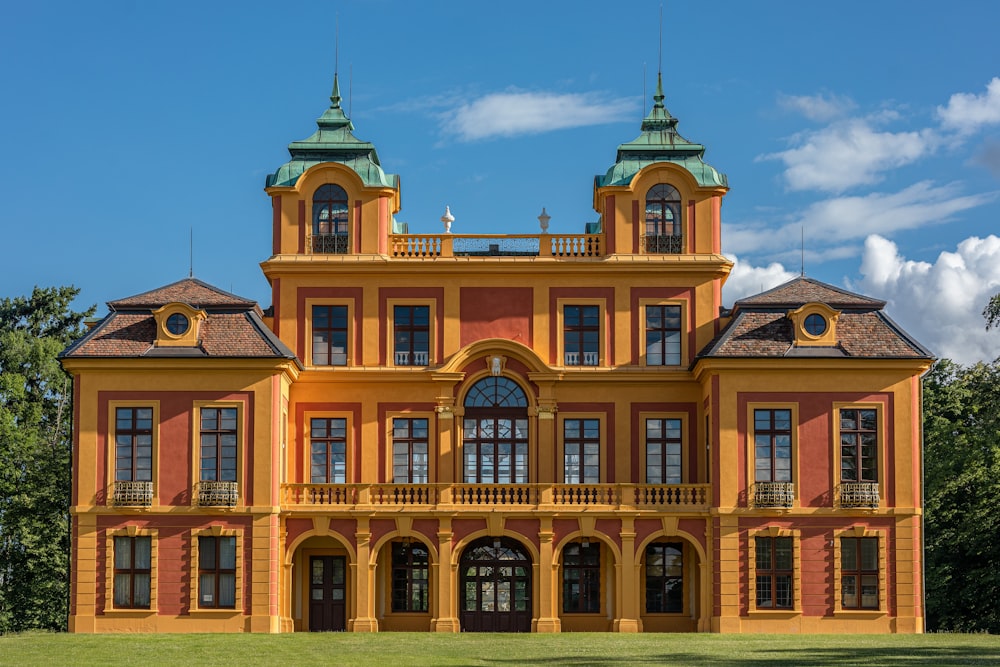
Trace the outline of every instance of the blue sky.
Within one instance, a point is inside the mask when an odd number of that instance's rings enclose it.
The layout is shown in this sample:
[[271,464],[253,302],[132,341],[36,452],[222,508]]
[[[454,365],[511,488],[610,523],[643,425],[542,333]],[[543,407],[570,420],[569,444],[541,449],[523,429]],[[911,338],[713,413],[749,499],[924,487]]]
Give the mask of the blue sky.
[[[658,2],[307,2],[174,2],[18,3],[6,7],[0,27],[0,195],[5,241],[0,296],[28,294],[33,286],[73,284],[81,289],[79,307],[138,293],[187,276],[192,228],[195,276],[269,306],[270,292],[258,266],[270,252],[270,206],[263,189],[265,175],[287,160],[287,143],[309,136],[329,102],[339,21],[339,68],[345,103],[360,138],[375,143],[385,170],[402,176],[402,209],[397,216],[415,232],[437,232],[445,205],[452,207],[455,233],[534,233],[542,206],[552,215],[551,232],[578,232],[598,215],[591,209],[593,177],[613,164],[617,144],[633,139],[648,108],[658,65]],[[737,262],[724,294],[726,303],[799,274],[804,229],[806,275],[889,301],[889,314],[937,354],[966,363],[1000,356],[1000,331],[985,332],[981,312],[989,295],[1000,291],[1000,45],[1000,2],[846,1],[835,3],[718,0],[714,3],[670,2],[663,9],[662,69],[667,104],[685,138],[707,145],[706,161],[728,175],[731,188],[723,207],[723,251]]]

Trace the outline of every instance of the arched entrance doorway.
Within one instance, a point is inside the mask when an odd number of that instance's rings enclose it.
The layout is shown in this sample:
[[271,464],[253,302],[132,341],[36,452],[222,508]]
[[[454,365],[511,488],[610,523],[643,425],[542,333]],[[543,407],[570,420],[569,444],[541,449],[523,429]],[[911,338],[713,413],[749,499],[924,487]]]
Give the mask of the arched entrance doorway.
[[465,483],[481,483],[485,484],[510,483],[521,484],[528,483],[529,472],[527,399],[523,389],[514,381],[501,376],[492,376],[481,379],[470,388],[464,401],[465,413],[463,424],[463,479]]
[[531,572],[532,564],[530,556],[519,543],[512,539],[487,537],[472,542],[462,553],[460,564],[460,614],[461,630],[471,632],[530,632],[532,611],[531,590]]
[[313,555],[309,557],[310,578],[309,589],[309,630],[313,632],[342,631],[346,629],[346,560],[345,556]]

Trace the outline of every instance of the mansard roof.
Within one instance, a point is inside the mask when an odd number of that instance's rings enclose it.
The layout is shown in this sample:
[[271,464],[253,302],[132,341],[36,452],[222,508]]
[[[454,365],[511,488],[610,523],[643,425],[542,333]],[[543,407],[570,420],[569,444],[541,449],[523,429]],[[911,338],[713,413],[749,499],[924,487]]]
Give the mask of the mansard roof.
[[672,116],[663,103],[662,76],[658,75],[653,108],[641,124],[641,135],[632,141],[619,145],[615,164],[602,176],[595,177],[597,187],[614,186],[627,186],[641,169],[658,162],[671,162],[683,167],[695,177],[700,186],[728,188],[727,177],[703,161],[705,149],[703,145],[691,142],[677,132],[678,119]]
[[353,134],[354,126],[342,109],[338,79],[335,73],[330,106],[317,121],[318,130],[306,139],[290,143],[288,149],[292,159],[266,178],[265,187],[284,186],[293,186],[304,172],[315,165],[331,162],[343,164],[359,175],[366,186],[398,188],[398,176],[383,172],[374,144],[357,139]]
[[[260,309],[256,302],[227,292],[194,278],[186,279],[136,295],[108,302],[109,314],[82,337],[61,353],[62,358],[140,358],[144,357],[199,358],[257,358],[296,359],[295,354],[262,322]],[[170,303],[182,303],[205,312],[206,317],[200,325],[197,347],[156,347],[157,334],[154,311]]]
[[254,308],[258,305],[251,300],[229,293],[193,277],[189,277],[168,285],[132,296],[108,302],[109,309],[113,310],[157,308],[168,303],[185,303],[195,308],[212,307]]
[[880,309],[885,306],[886,302],[842,289],[804,276],[800,276],[774,288],[740,300],[735,303],[737,308],[746,308],[759,306],[782,307],[795,307],[814,302],[824,303],[833,308],[853,308],[864,307]]
[[[932,359],[933,355],[902,329],[883,312],[885,302],[844,290],[810,278],[800,277],[775,288],[736,302],[732,319],[717,337],[699,353],[698,358],[746,358],[805,357],[895,359]],[[836,324],[836,345],[828,347],[810,346],[796,346],[794,324],[787,313],[809,303],[822,303],[840,312]]]

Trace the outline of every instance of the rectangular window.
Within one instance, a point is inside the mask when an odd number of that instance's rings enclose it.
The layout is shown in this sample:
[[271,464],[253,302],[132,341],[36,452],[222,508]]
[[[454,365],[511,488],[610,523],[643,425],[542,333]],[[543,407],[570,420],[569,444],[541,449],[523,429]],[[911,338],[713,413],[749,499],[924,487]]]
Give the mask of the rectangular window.
[[115,481],[152,481],[152,431],[153,409],[148,407],[117,407],[116,411],[115,428]]
[[236,594],[236,536],[198,536],[198,576],[198,604],[200,608],[235,608]]
[[485,416],[478,418],[466,417],[463,421],[463,439],[464,483],[488,484],[507,483],[523,484],[528,482],[528,420],[523,418],[506,418]]
[[645,554],[645,569],[646,613],[683,613],[683,558],[682,543],[656,542],[648,545]]
[[114,607],[122,609],[149,609],[151,597],[151,536],[130,537],[126,536],[114,536]]
[[429,441],[428,418],[394,418],[392,439],[393,483],[427,484],[429,480]]
[[596,305],[565,305],[564,310],[564,362],[566,366],[599,366],[600,350],[600,307]]
[[652,305],[645,308],[645,326],[646,366],[672,366],[681,364],[681,308],[677,305]]
[[596,543],[579,542],[566,545],[563,554],[563,611],[567,613],[599,613],[601,608],[600,589],[600,545]]
[[755,482],[792,482],[792,452],[791,409],[754,409],[754,446]]
[[760,609],[792,609],[794,604],[793,591],[793,541],[791,537],[759,537],[755,537],[756,607]]
[[646,484],[682,484],[682,420],[675,418],[647,418],[645,432],[646,444]]
[[393,310],[393,319],[394,341],[393,346],[394,364],[400,366],[425,366],[429,364],[430,338],[430,306],[412,305],[394,305]]
[[564,483],[569,484],[600,484],[600,419],[565,419],[564,424]]
[[841,537],[841,577],[842,609],[879,610],[879,537]]
[[397,612],[428,612],[429,590],[429,556],[426,547],[418,542],[395,542],[392,546],[392,583],[391,587],[392,611]]
[[878,448],[877,413],[876,409],[840,409],[841,472],[841,480],[845,482],[878,482],[878,469],[877,452]]
[[347,364],[348,326],[348,309],[346,305],[313,305],[312,310],[312,364],[318,366],[341,366]]
[[310,423],[310,479],[312,484],[346,483],[347,418],[311,418]]
[[200,481],[237,481],[237,460],[238,440],[237,436],[238,420],[238,408],[220,408],[206,407],[200,409]]

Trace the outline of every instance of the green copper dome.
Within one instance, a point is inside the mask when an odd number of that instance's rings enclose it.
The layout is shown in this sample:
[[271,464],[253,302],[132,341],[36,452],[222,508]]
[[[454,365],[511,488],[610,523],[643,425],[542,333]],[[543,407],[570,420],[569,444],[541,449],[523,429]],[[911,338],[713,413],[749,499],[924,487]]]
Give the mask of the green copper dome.
[[391,174],[386,174],[381,167],[374,145],[357,139],[352,133],[354,126],[342,110],[338,79],[335,74],[330,106],[317,121],[318,130],[307,139],[290,143],[288,149],[292,159],[266,178],[265,187],[282,186],[293,186],[304,172],[317,164],[333,162],[343,164],[357,173],[366,186],[397,188],[398,176]]
[[619,145],[616,162],[605,175],[596,177],[596,186],[626,186],[640,170],[655,163],[670,162],[683,167],[692,174],[701,186],[712,187],[728,187],[727,177],[702,160],[705,149],[703,145],[690,142],[679,134],[676,128],[678,120],[670,115],[663,103],[662,78],[658,76],[653,108],[642,122],[640,136],[630,142]]

